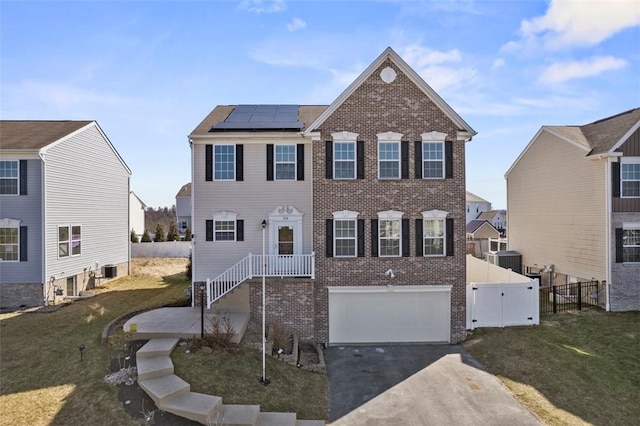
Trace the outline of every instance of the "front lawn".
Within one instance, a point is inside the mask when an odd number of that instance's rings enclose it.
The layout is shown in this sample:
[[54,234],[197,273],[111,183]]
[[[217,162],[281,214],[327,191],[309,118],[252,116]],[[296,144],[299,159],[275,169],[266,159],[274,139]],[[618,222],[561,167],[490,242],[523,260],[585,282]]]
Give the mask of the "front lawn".
[[539,326],[477,329],[464,345],[473,355],[505,384],[518,399],[546,424],[555,425],[593,424],[600,425],[636,425],[640,416],[640,312],[608,313],[597,310],[586,310],[577,312],[544,316]]

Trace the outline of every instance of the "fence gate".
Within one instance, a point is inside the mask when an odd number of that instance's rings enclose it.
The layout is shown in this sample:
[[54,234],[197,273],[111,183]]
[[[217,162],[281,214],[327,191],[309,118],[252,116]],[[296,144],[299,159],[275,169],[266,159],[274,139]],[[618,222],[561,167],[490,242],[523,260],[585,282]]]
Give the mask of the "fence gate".
[[580,310],[594,307],[598,307],[599,293],[599,281],[588,281],[545,287],[540,287],[540,314],[546,314]]
[[478,283],[467,286],[467,301],[468,307],[467,328],[472,330],[479,327],[499,327],[523,325],[539,325],[538,286],[537,279],[529,282],[519,283]]

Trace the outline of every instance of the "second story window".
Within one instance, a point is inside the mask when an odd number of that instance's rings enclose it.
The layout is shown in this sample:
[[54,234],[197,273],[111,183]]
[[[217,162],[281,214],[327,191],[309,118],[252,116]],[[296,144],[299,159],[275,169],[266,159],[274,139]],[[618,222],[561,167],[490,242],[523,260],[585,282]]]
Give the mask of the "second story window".
[[215,180],[235,180],[235,145],[214,145],[214,174]]
[[621,197],[640,197],[640,162],[623,162],[620,166]]
[[275,145],[275,180],[296,180],[296,145]]
[[18,161],[0,161],[0,195],[17,195],[19,186],[18,181],[19,174],[18,173]]
[[378,147],[378,177],[381,179],[400,179],[400,142],[379,142]]
[[444,142],[422,142],[422,164],[423,172],[422,176],[424,179],[444,178],[444,159],[443,150]]
[[356,146],[355,142],[334,142],[333,146],[334,150],[334,171],[333,173],[334,179],[355,179],[356,175]]

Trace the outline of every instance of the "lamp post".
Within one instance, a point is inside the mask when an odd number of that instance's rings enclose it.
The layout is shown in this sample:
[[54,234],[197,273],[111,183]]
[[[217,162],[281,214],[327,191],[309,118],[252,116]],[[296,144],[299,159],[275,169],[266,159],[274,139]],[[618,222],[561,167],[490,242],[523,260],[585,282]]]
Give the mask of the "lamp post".
[[261,270],[262,276],[262,375],[259,382],[266,387],[271,382],[266,377],[266,335],[265,324],[266,312],[265,308],[266,302],[266,273],[265,268],[266,264],[265,241],[265,234],[267,222],[263,219],[262,224],[262,272]]
[[204,297],[205,283],[200,282],[200,292],[201,312],[201,339],[205,338],[204,337],[204,302],[205,304]]

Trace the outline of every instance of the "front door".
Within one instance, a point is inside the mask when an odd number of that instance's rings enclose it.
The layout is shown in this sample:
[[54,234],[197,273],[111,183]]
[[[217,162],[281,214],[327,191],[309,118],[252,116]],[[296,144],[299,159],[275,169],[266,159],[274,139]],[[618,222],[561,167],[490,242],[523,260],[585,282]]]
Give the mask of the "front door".
[[294,231],[293,226],[289,225],[278,225],[278,231],[277,254],[280,255],[294,255]]

